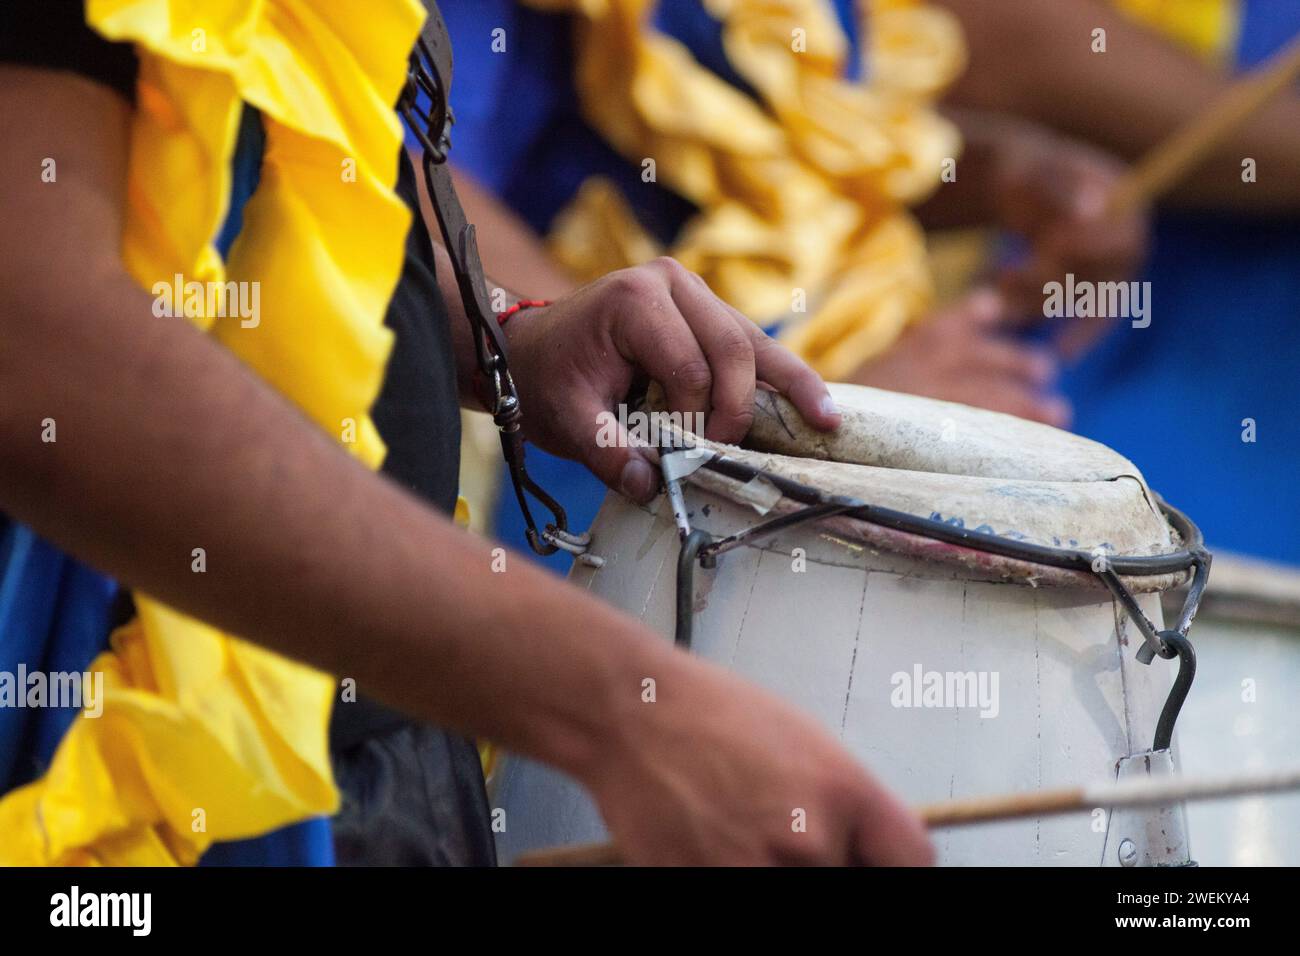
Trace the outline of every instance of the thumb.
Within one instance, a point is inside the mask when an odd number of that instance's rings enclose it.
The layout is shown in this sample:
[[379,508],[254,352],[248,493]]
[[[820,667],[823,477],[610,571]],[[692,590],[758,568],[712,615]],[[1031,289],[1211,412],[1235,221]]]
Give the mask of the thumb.
[[657,467],[653,462],[654,449],[634,445],[618,417],[605,408],[594,408],[585,419],[595,423],[595,434],[582,445],[581,460],[600,480],[613,490],[638,503],[645,503],[652,499],[658,491],[660,478]]

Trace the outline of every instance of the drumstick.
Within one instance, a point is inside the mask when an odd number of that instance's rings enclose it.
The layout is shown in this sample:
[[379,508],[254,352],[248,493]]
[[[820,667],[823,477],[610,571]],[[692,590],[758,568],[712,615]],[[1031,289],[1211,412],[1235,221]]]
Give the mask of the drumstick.
[[[928,828],[935,829],[1028,817],[1041,817],[1100,808],[1136,808],[1245,795],[1300,790],[1300,767],[1275,772],[1222,777],[1145,777],[1097,786],[1009,794],[978,798],[951,800],[919,807],[918,813]],[[623,861],[615,844],[607,842],[551,848],[521,854],[514,862],[518,866],[545,866],[556,867],[620,865]]]
[[1110,194],[1109,206],[1112,214],[1124,213],[1169,191],[1214,148],[1241,125],[1258,112],[1300,76],[1300,37],[1261,68],[1253,71],[1232,85],[1204,111],[1144,156],[1119,182]]

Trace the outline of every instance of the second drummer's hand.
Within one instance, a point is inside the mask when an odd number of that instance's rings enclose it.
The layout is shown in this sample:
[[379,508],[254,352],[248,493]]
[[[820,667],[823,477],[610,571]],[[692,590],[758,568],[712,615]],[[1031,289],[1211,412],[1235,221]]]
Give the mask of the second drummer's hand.
[[649,378],[663,385],[671,411],[705,414],[705,438],[736,444],[745,436],[752,421],[756,381],[786,394],[812,426],[829,430],[841,420],[822,380],[808,366],[711,292],[703,280],[669,258],[610,274],[547,307],[526,310],[510,320],[506,328],[511,348],[511,366],[524,410],[524,428],[529,439],[547,451],[585,463],[607,485],[638,501],[647,501],[656,491],[659,477],[642,452],[625,446],[601,447],[597,440],[602,414],[616,411],[634,385]]

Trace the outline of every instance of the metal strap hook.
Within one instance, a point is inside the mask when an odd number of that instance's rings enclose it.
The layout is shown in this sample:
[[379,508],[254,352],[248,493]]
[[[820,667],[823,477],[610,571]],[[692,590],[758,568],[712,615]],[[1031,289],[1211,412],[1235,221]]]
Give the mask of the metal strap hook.
[[[448,102],[453,67],[451,43],[436,4],[429,4],[427,20],[408,62],[407,82],[398,100],[397,110],[424,148],[422,171],[472,332],[477,368],[490,394],[485,402],[499,431],[503,451],[517,499],[527,525],[526,537],[531,548],[543,557],[562,549],[578,557],[586,554],[590,536],[570,533],[564,508],[527,473],[521,424],[523,416],[518,393],[509,371],[507,338],[488,304],[485,275],[478,250],[474,226],[467,221],[446,164],[454,118]],[[550,512],[552,520],[539,529],[528,502],[529,495]]]

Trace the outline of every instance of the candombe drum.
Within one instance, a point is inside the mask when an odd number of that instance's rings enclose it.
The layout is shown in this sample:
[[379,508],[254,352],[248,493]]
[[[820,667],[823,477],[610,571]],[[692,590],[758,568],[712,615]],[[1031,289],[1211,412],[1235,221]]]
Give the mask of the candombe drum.
[[[742,449],[678,433],[660,452],[667,493],[645,508],[611,493],[593,525],[591,551],[604,561],[599,568],[575,563],[571,580],[698,654],[764,686],[814,716],[882,780],[911,804],[1071,786],[1174,771],[1173,725],[1196,664],[1186,636],[1210,563],[1192,523],[1160,501],[1131,462],[1102,445],[1049,427],[964,406],[866,388],[832,385],[844,422],[834,434],[816,433],[780,396],[760,391],[754,425]],[[933,832],[939,859],[946,864],[1186,865],[1191,862],[1181,806],[983,824]],[[506,811],[497,849],[505,863],[527,850],[607,839],[598,811],[578,784],[546,766],[518,758],[501,768],[493,803]],[[1188,598],[1170,630],[1164,630],[1161,592],[1190,583]]]

